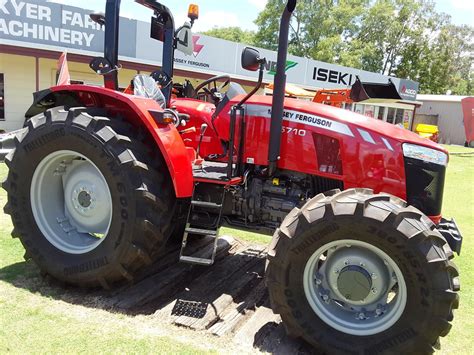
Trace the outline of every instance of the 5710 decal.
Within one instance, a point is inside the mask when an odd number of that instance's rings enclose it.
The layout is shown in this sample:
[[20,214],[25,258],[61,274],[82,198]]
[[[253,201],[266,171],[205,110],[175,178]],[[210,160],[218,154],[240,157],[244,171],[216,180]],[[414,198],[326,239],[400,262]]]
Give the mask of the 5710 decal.
[[300,136],[302,137],[305,136],[307,131],[303,129],[300,129],[288,127],[282,127],[282,133],[285,134]]

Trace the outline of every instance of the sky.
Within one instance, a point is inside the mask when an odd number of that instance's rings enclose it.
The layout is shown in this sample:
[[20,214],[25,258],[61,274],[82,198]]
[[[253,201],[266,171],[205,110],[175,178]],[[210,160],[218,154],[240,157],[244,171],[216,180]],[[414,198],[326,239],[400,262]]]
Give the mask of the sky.
[[[187,6],[192,2],[199,5],[200,11],[200,18],[196,22],[193,29],[194,32],[205,31],[214,27],[238,26],[244,29],[256,30],[256,26],[253,22],[257,17],[259,12],[264,8],[267,0],[191,0],[187,1],[179,0],[163,0],[162,3],[170,8],[174,15],[175,21],[177,26],[185,22],[187,15]],[[458,25],[463,24],[468,24],[474,26],[474,0],[435,0],[437,10],[449,14],[452,18],[453,23]],[[150,10],[137,4],[132,0],[122,0],[121,12],[121,16],[148,21],[152,14]],[[85,7],[97,11],[104,11],[105,7],[105,0],[88,1],[86,6],[84,0],[48,0],[51,1],[81,7]]]

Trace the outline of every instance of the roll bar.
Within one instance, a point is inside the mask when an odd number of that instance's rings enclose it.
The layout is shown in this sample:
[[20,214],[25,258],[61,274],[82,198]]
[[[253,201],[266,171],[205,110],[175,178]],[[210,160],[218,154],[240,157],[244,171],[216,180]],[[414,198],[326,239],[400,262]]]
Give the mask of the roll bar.
[[268,159],[269,163],[268,172],[269,176],[272,176],[276,170],[277,162],[280,157],[281,137],[284,102],[285,95],[286,77],[285,69],[286,65],[288,45],[289,26],[292,14],[296,7],[297,0],[289,0],[281,17],[280,26],[278,51],[276,72],[274,84],[270,132]]
[[[104,58],[110,63],[112,68],[118,68],[118,54],[119,32],[119,16],[121,0],[107,0],[106,4],[105,23],[104,50]],[[117,70],[113,70],[104,75],[104,86],[109,89],[116,90],[118,89],[118,74]]]
[[[159,18],[163,25],[163,29],[164,33],[163,40],[162,69],[169,77],[173,77],[174,61],[175,39],[175,28],[173,16],[170,10],[159,2],[155,0],[135,0],[136,3],[147,7],[153,10],[155,18]],[[104,48],[104,57],[111,65],[114,69],[118,67],[119,24],[120,8],[121,0],[106,0],[105,25]],[[118,77],[117,70],[110,70],[104,77],[104,83],[105,87],[114,90],[118,90]],[[162,89],[165,99],[168,107],[171,96],[171,86]]]

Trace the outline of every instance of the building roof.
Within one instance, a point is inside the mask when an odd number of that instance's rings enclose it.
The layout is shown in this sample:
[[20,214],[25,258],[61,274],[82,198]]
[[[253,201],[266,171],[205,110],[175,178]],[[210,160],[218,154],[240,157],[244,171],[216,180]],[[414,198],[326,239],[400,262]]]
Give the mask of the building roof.
[[422,94],[418,94],[416,98],[419,101],[423,101],[423,102],[427,101],[448,102],[461,102],[461,100],[469,96],[451,95],[440,95]]

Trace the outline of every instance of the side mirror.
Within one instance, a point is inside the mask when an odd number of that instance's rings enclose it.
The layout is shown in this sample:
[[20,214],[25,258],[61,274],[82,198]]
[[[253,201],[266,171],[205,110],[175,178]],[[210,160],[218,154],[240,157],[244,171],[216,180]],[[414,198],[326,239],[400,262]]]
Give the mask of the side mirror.
[[261,58],[258,50],[248,47],[246,47],[242,52],[241,60],[241,64],[244,69],[251,71],[255,71],[259,70],[261,64],[265,64],[266,60],[265,58]]
[[194,46],[193,37],[191,29],[191,25],[189,22],[185,22],[185,24],[179,29],[177,34],[176,35],[176,49],[188,56],[192,55],[194,51]]
[[101,12],[93,12],[95,13],[91,13],[89,16],[92,21],[100,25],[101,27],[105,25],[105,14]]

